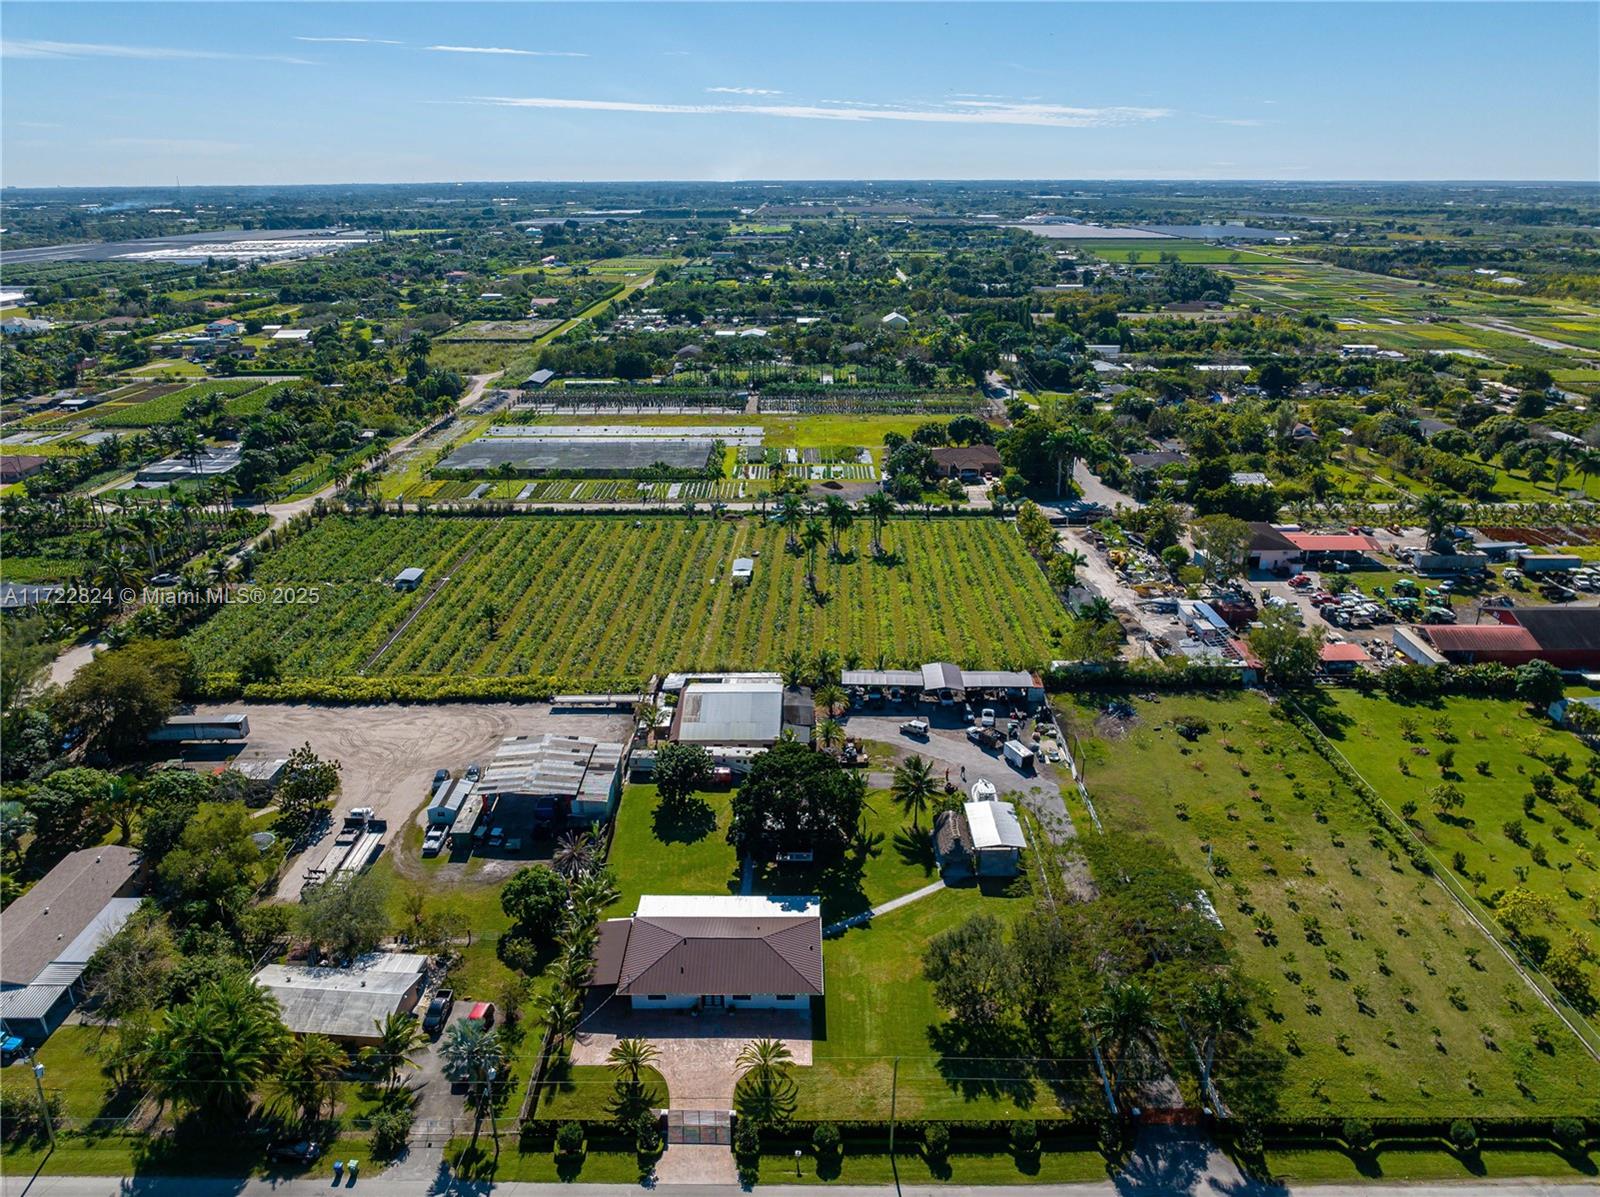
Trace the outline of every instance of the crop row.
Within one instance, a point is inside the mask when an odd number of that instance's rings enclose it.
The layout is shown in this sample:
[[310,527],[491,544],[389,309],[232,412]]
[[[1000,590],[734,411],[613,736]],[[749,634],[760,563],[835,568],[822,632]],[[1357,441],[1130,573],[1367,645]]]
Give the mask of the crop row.
[[[392,518],[329,518],[258,564],[259,581],[322,586],[323,600],[314,607],[231,606],[189,638],[203,673],[235,669],[242,654],[263,646],[273,651],[285,676],[333,677],[357,673],[410,614],[415,616],[369,671],[382,676],[545,676],[570,679],[640,677],[672,669],[772,667],[794,649],[809,654],[826,645],[865,663],[908,664],[944,658],[969,667],[1037,666],[1050,656],[1049,644],[1065,620],[1061,607],[1007,524],[973,520],[893,521],[885,533],[895,563],[873,560],[865,524],[846,532],[842,561],[818,551],[819,603],[806,591],[804,558],[785,550],[783,530],[757,522],[678,518],[510,517],[492,519],[411,516]],[[421,591],[396,593],[384,580],[411,564],[428,571]],[[736,590],[727,578],[731,561],[740,554],[758,557],[753,582]]]

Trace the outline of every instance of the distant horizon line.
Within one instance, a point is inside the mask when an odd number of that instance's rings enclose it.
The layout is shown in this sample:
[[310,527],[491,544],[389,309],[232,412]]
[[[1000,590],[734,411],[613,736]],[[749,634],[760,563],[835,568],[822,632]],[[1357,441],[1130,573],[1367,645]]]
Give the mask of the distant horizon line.
[[1427,178],[1332,177],[1320,178],[1248,177],[1110,176],[1076,178],[913,176],[873,177],[755,177],[744,179],[681,178],[572,178],[526,179],[492,178],[413,180],[361,180],[281,182],[196,182],[3,184],[0,193],[68,190],[123,191],[168,189],[245,188],[267,190],[338,187],[577,186],[649,185],[766,186],[837,184],[897,185],[902,184],[1023,185],[1053,186],[1118,183],[1209,185],[1239,184],[1297,186],[1504,186],[1519,187],[1562,186],[1600,189],[1600,180],[1553,178],[1481,178],[1449,177]]

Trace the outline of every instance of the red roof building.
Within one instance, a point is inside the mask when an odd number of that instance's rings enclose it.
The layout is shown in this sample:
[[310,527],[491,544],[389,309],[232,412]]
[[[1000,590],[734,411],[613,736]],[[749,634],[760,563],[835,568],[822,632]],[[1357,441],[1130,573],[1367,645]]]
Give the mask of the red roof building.
[[1496,662],[1509,665],[1519,665],[1538,658],[1542,655],[1539,643],[1530,631],[1518,625],[1492,624],[1454,626],[1448,625],[1430,626],[1425,631],[1438,651],[1454,663],[1467,664],[1483,662]]
[[1357,665],[1370,662],[1372,658],[1361,645],[1349,642],[1328,642],[1323,645],[1321,651],[1321,660],[1324,665],[1337,664]]
[[1364,534],[1311,534],[1295,532],[1285,532],[1284,537],[1303,552],[1321,554],[1345,554],[1364,555],[1376,552],[1380,547],[1373,538]]

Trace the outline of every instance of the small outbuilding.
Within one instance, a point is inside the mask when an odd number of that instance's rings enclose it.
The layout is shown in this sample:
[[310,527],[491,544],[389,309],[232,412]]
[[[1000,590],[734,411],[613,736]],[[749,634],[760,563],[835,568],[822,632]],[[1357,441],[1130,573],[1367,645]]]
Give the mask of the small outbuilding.
[[416,589],[423,580],[425,571],[420,567],[409,567],[397,572],[393,584],[396,591],[411,591]]
[[731,581],[734,586],[746,586],[752,581],[754,566],[754,559],[750,557],[738,557],[733,562],[731,572]]
[[972,877],[1013,877],[1019,872],[1021,853],[1026,846],[1026,839],[1012,803],[989,799],[966,802],[960,811],[952,810],[942,812],[935,821],[933,836],[935,853],[945,880],[957,880]]

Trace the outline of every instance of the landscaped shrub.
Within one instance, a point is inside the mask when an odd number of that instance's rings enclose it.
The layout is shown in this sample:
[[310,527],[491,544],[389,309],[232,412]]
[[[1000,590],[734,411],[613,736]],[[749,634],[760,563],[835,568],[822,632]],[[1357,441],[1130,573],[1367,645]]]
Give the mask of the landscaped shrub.
[[397,1156],[404,1149],[413,1121],[413,1111],[409,1106],[402,1108],[384,1109],[371,1118],[372,1152],[377,1159],[388,1159]]
[[761,1135],[759,1126],[753,1121],[743,1118],[739,1123],[734,1138],[734,1154],[742,1161],[758,1159],[761,1151]]
[[557,1155],[570,1158],[580,1156],[583,1151],[585,1137],[583,1128],[578,1122],[566,1122],[561,1125],[556,1134],[555,1143]]
[[943,1123],[933,1122],[924,1127],[923,1135],[924,1155],[931,1160],[942,1160],[948,1155],[950,1142],[949,1132]]
[[1457,1119],[1450,1124],[1449,1131],[1450,1142],[1460,1151],[1473,1151],[1478,1145],[1478,1132],[1474,1123],[1467,1119]]
[[819,1123],[812,1133],[812,1145],[815,1153],[819,1158],[830,1157],[839,1152],[841,1141],[840,1135],[837,1125],[830,1123]]
[[1373,1129],[1371,1124],[1362,1119],[1352,1117],[1345,1119],[1341,1125],[1341,1136],[1348,1147],[1355,1151],[1366,1151],[1373,1143]]
[[1025,1156],[1036,1153],[1039,1148],[1039,1136],[1037,1124],[1031,1120],[1019,1120],[1011,1125],[1009,1140],[1012,1151],[1018,1155]]
[[1574,1118],[1558,1118],[1551,1124],[1551,1138],[1565,1150],[1576,1150],[1581,1144],[1584,1137],[1584,1128],[1581,1120]]

